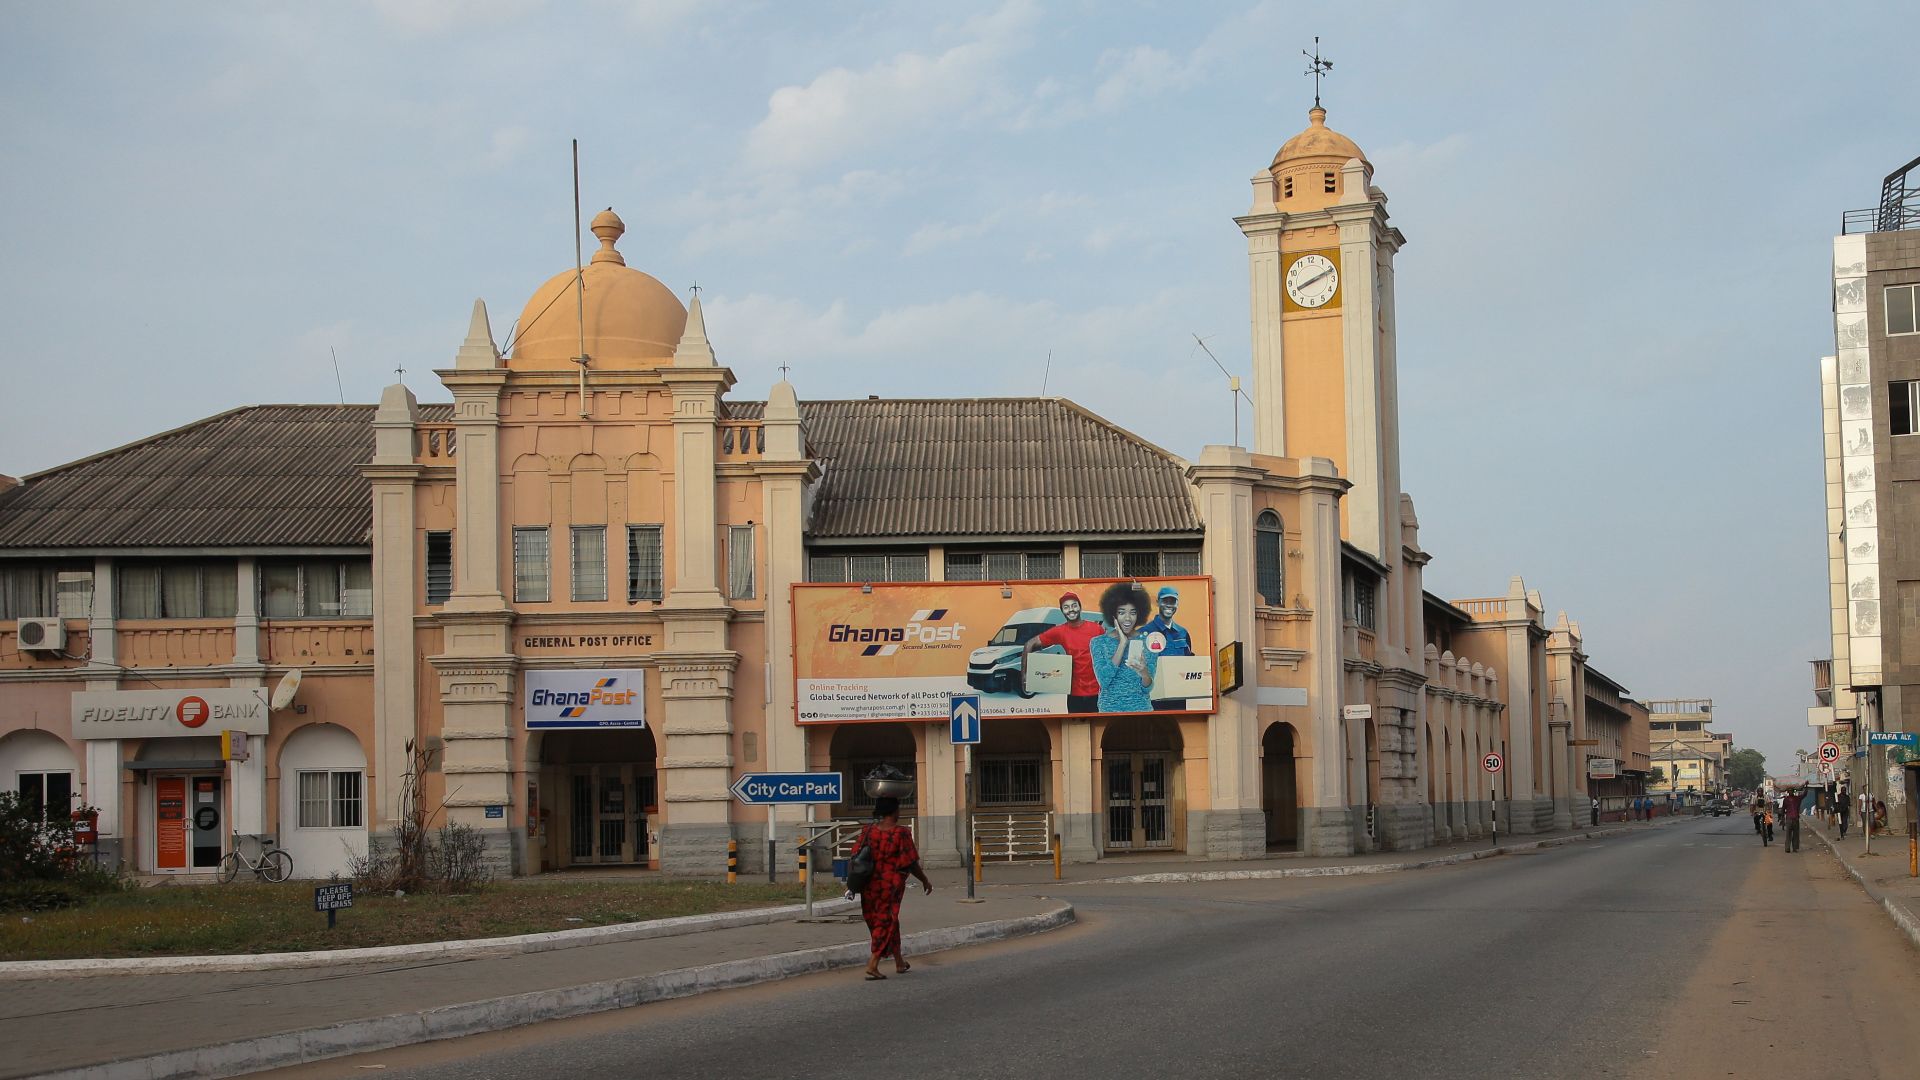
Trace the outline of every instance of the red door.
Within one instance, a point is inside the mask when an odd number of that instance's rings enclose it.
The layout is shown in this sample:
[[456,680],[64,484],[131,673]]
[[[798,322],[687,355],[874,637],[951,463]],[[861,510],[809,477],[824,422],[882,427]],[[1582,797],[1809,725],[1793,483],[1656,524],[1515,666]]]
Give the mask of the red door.
[[175,776],[155,778],[156,820],[156,870],[187,870],[188,834],[187,778]]

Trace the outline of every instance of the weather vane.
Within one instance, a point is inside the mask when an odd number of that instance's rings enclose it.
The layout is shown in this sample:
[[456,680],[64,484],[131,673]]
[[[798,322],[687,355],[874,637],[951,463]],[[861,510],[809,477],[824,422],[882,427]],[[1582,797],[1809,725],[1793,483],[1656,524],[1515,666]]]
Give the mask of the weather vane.
[[783,361],[779,366],[784,381],[787,378],[790,368],[788,364]]
[[405,368],[397,366],[395,370],[396,374],[400,381],[404,381],[404,376]]
[[1304,74],[1313,76],[1315,83],[1315,108],[1321,107],[1320,92],[1320,80],[1323,75],[1329,74],[1333,66],[1330,60],[1321,58],[1318,53],[1320,39],[1315,35],[1315,51],[1310,54],[1302,49],[1302,54],[1310,60],[1310,66]]

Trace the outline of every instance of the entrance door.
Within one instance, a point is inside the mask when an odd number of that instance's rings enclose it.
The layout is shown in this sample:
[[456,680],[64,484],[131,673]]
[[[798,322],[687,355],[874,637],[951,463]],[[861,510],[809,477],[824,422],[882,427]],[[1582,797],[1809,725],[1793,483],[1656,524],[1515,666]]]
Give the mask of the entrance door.
[[570,797],[570,862],[576,864],[646,864],[649,857],[644,806],[652,786],[652,774],[637,776],[632,765],[573,766],[569,771]]
[[1158,752],[1108,754],[1105,758],[1107,790],[1107,849],[1112,850],[1162,850],[1173,848],[1171,781],[1171,754]]
[[196,870],[212,870],[217,868],[224,851],[225,831],[221,776],[194,776],[189,779],[192,868]]
[[165,776],[154,778],[155,818],[155,870],[161,872],[185,872],[189,867],[189,835],[191,828],[188,794],[188,778],[184,776]]

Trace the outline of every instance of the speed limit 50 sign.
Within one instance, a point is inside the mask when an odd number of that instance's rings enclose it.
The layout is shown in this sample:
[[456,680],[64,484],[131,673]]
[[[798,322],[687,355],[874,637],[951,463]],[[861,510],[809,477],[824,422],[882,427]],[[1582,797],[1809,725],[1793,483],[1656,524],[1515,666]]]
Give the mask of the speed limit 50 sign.
[[1840,747],[1834,741],[1826,741],[1821,744],[1819,751],[1820,761],[1824,764],[1832,764],[1838,761],[1840,754]]
[[1497,773],[1501,771],[1504,764],[1502,756],[1496,752],[1489,752],[1483,758],[1482,762],[1484,770],[1490,773]]

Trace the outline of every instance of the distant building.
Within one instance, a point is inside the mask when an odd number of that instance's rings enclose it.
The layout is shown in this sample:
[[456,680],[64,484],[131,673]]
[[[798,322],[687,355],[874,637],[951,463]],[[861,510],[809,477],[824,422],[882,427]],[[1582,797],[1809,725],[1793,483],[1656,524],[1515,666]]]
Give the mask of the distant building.
[[1833,239],[1831,298],[1835,352],[1821,360],[1832,654],[1814,663],[1815,706],[1809,711],[1809,724],[1841,746],[1843,755],[1834,780],[1888,801],[1891,827],[1903,828],[1910,812],[1901,783],[1888,783],[1909,751],[1869,746],[1868,732],[1920,730],[1920,543],[1914,539],[1920,508],[1920,391],[1920,157],[1884,179],[1878,206],[1844,213],[1841,234]]
[[1714,793],[1725,789],[1727,761],[1732,751],[1732,734],[1712,732],[1706,725],[1712,721],[1713,703],[1710,699],[1667,699],[1644,702],[1649,714],[1649,742],[1652,764],[1662,775],[1650,783],[1648,790],[1658,793]]

